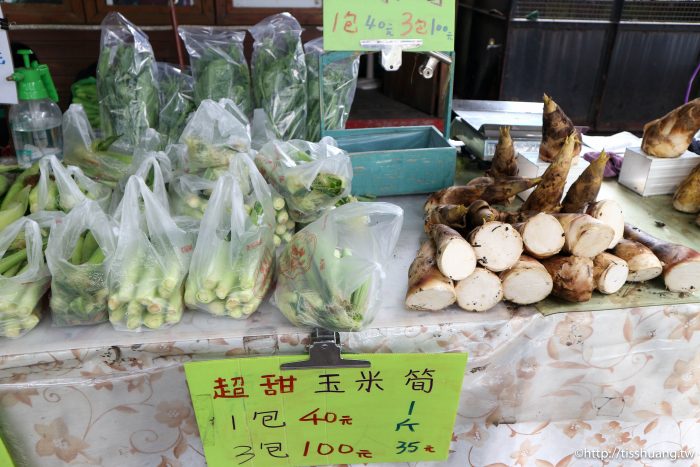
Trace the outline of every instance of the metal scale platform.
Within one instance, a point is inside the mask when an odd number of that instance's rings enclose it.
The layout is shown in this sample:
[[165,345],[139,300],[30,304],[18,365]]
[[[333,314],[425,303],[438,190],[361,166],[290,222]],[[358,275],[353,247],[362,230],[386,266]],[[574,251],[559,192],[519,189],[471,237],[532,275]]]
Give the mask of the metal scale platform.
[[477,158],[486,161],[490,161],[494,154],[499,135],[499,126],[510,126],[515,149],[519,153],[538,153],[541,140],[543,103],[531,102],[468,100],[453,100],[453,112],[456,116],[453,121],[450,134],[452,139],[462,141],[467,151]]

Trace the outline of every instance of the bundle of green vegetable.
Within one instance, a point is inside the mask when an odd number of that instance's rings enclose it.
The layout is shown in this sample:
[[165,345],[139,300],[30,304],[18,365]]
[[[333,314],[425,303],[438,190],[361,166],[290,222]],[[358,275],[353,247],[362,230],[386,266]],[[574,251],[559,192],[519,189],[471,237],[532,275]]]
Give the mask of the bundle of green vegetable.
[[106,321],[108,316],[107,303],[109,292],[107,285],[108,264],[114,252],[116,244],[111,222],[98,204],[92,201],[87,201],[74,208],[62,221],[51,230],[46,251],[46,259],[52,277],[50,306],[54,325],[63,326],[93,324]]
[[232,162],[230,172],[222,176],[216,183],[200,226],[199,234],[193,255],[186,287],[185,302],[189,307],[203,310],[215,315],[225,315],[235,318],[246,318],[258,308],[271,283],[273,266],[273,225],[275,216],[271,191],[251,159],[243,153]]
[[159,85],[160,95],[160,110],[158,122],[158,131],[166,137],[166,142],[170,143],[177,142],[190,114],[195,108],[193,93],[194,83],[193,78],[170,64],[158,62]]
[[101,23],[100,55],[97,66],[97,89],[99,100],[101,128],[105,137],[123,137],[126,143],[132,146],[136,146],[147,128],[157,128],[159,109],[159,96],[156,64],[153,51],[146,35],[138,28],[119,13],[110,12]]
[[96,138],[82,106],[78,104],[71,104],[64,114],[63,119],[64,162],[81,168],[87,176],[113,188],[119,180],[128,175],[132,160],[132,152],[114,148],[115,142],[120,136],[108,137],[102,140]]
[[49,287],[50,281],[49,271],[44,261],[42,236],[39,226],[36,222],[27,218],[22,218],[13,223],[0,233],[0,335],[7,337],[19,337],[37,325],[40,318],[39,302]]
[[392,253],[398,239],[403,219],[403,209],[388,203],[367,203],[359,202],[345,205],[328,212],[323,217],[296,233],[281,255],[279,263],[279,274],[274,295],[275,304],[294,325],[318,327],[338,331],[358,331],[370,323],[380,304],[382,283],[385,276],[384,265]]
[[0,232],[11,224],[24,216],[27,212],[29,204],[29,194],[38,181],[39,167],[38,163],[21,172],[13,181],[10,177],[11,173],[20,170],[17,166],[1,166],[0,171]]
[[218,30],[205,26],[182,26],[177,29],[188,51],[193,76],[195,81],[195,99],[197,106],[203,99],[211,99],[215,101],[224,98],[229,98],[247,115],[251,115],[253,108],[250,87],[250,74],[244,54],[243,42],[245,37],[245,31]]
[[323,72],[323,81],[320,80],[320,57],[325,53],[323,47],[323,38],[321,37],[308,42],[304,45],[307,70],[307,134],[306,139],[310,141],[318,141],[321,137],[321,118],[323,118],[324,130],[344,129],[347,121],[354,97],[356,88],[359,68],[359,54],[353,54],[333,61],[325,65]]
[[206,168],[228,167],[230,160],[238,154],[250,151],[250,137],[246,128],[237,118],[218,103],[206,98],[197,109],[188,122],[180,137],[180,142],[186,144],[188,148],[188,164],[190,172],[199,172]]
[[123,200],[115,218],[118,224],[117,244],[114,257],[110,264],[108,279],[110,294],[108,302],[109,318],[116,329],[136,331],[145,327],[155,329],[174,324],[180,321],[183,311],[183,299],[184,279],[189,266],[193,241],[192,236],[178,226],[160,200],[149,189],[141,177],[131,176],[126,185]]
[[171,211],[176,215],[185,216],[201,220],[208,205],[209,201],[215,182],[202,176],[186,174],[176,178],[169,186]]
[[100,128],[99,107],[97,93],[96,81],[95,77],[88,77],[77,81],[71,85],[71,90],[72,98],[71,103],[82,105],[88,117],[90,123],[93,128]]
[[61,210],[68,213],[76,205],[89,199],[97,202],[105,210],[109,205],[112,190],[106,186],[93,181],[84,175],[80,168],[73,166],[65,167],[55,156],[51,155],[41,159],[38,164],[40,173],[38,182],[29,195],[29,208],[31,213],[42,211],[52,211]]
[[256,108],[262,108],[266,113],[279,139],[288,140],[297,138],[302,139],[306,136],[306,67],[301,40],[302,29],[296,19],[288,13],[281,13],[269,17],[256,24],[250,31],[255,41],[253,51],[251,65],[253,88]]
[[[148,188],[167,210],[170,210],[169,206],[167,184],[173,180],[174,176],[170,158],[165,152],[159,151],[151,151],[143,153],[137,153],[134,157],[134,166],[133,175],[142,178]],[[111,211],[117,216],[121,215],[117,212],[120,210],[126,185],[129,179],[123,179],[120,183],[118,188],[115,192],[115,197],[119,196],[119,204],[113,203]]]
[[318,143],[296,140],[286,142],[272,141],[263,146],[256,156],[256,163],[262,174],[275,189],[285,198],[291,219],[296,222],[307,223],[317,219],[325,210],[333,207],[342,198],[350,194],[352,173],[350,158],[346,152],[334,146],[334,139],[325,138]]
[[272,195],[272,204],[275,211],[275,225],[273,241],[275,247],[288,243],[291,240],[296,228],[296,224],[290,217],[285,199],[272,187],[270,187]]

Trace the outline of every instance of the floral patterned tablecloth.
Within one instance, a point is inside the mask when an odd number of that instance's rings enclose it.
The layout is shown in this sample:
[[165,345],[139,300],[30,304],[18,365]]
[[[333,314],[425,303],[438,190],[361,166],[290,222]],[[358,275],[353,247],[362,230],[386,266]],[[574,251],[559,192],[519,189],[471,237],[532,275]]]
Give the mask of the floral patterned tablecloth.
[[[414,197],[390,199],[405,209],[405,222],[395,253],[388,262],[381,309],[369,330],[341,335],[345,352],[417,353],[464,352],[470,353],[455,426],[450,461],[438,464],[452,467],[510,465],[548,467],[601,465],[599,461],[574,458],[579,448],[695,449],[700,453],[700,303],[558,314],[544,317],[533,308],[508,309],[503,303],[486,313],[467,313],[452,309],[437,313],[407,312],[403,306],[407,271],[422,236],[422,201]],[[247,320],[240,321],[187,312],[182,323],[168,329],[142,333],[115,332],[108,324],[87,327],[53,328],[47,319],[20,340],[0,340],[0,433],[20,466],[199,467],[205,464],[182,364],[192,360],[280,354],[303,354],[309,333],[288,323],[268,302]],[[614,461],[609,465],[645,465],[638,462]],[[673,465],[687,467],[692,461],[678,461]],[[646,465],[669,465],[660,461],[648,461]]]
[[[510,465],[530,466],[601,465],[599,461],[574,458],[575,449],[584,448],[700,449],[700,305],[674,306],[562,314],[544,317],[529,307],[510,311],[503,306],[461,322],[445,324],[423,318],[424,324],[373,328],[363,332],[341,335],[346,352],[388,352],[401,353],[467,351],[469,355],[449,461],[439,465],[459,466]],[[44,323],[23,346],[21,340],[0,345],[0,431],[21,466],[203,466],[204,461],[182,365],[191,360],[271,354],[303,353],[307,332],[287,326],[278,333],[261,332],[277,319],[268,309],[247,324],[259,330],[234,338],[216,337],[222,321],[197,314],[189,315],[179,329],[139,336],[149,343],[116,344],[133,336],[112,331],[106,326],[94,328],[50,328]],[[12,354],[10,350],[58,341],[86,341],[88,333],[92,346],[42,352]],[[670,465],[659,461],[610,463],[610,465]],[[674,466],[700,465],[681,459]],[[199,338],[174,338],[188,333]]]

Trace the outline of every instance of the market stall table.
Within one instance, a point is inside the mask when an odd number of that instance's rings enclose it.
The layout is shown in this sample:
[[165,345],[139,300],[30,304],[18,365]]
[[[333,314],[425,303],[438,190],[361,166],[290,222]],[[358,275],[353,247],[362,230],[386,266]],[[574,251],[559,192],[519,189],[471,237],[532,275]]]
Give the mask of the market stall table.
[[[469,357],[453,438],[449,466],[482,465],[550,465],[596,465],[600,462],[572,457],[578,448],[672,450],[700,448],[700,304],[687,304],[555,314],[545,317],[533,307],[510,308],[504,303],[485,313],[468,313],[453,309],[437,313],[407,312],[403,306],[407,270],[422,236],[422,196],[386,199],[405,208],[404,227],[386,279],[383,307],[369,330],[356,333],[340,333],[345,353],[404,353],[469,352]],[[53,328],[48,317],[23,339],[0,341],[0,429],[19,466],[205,466],[205,462],[183,370],[184,361],[276,354],[303,354],[310,331],[291,326],[272,305],[268,304],[245,322],[188,312],[181,323],[169,329],[142,333],[114,332],[108,323],[91,327]],[[692,465],[684,460],[675,465]]]

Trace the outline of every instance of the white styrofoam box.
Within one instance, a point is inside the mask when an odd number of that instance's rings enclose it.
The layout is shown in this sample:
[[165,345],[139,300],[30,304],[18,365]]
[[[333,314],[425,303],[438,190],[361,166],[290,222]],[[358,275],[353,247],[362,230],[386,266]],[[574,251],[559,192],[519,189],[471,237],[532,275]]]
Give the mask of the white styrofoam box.
[[[542,175],[550,164],[541,160],[538,152],[528,152],[520,153],[517,154],[517,163],[519,171],[518,175],[529,178],[538,177]],[[567,179],[565,189],[565,193],[584,170],[588,167],[589,163],[581,156],[576,158],[576,164],[571,166]],[[523,201],[527,199],[534,189],[534,187],[519,194],[518,195]],[[581,154],[586,153],[582,149]]]
[[661,195],[674,193],[677,187],[700,161],[700,156],[689,151],[677,158],[659,158],[646,155],[639,147],[626,149],[618,181],[624,186],[643,196]]

